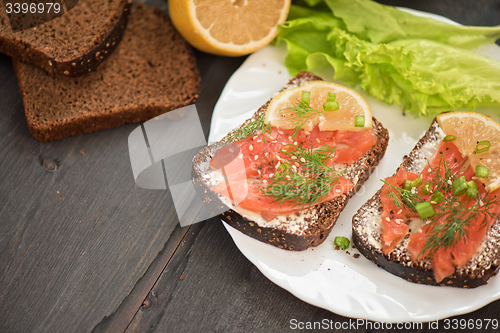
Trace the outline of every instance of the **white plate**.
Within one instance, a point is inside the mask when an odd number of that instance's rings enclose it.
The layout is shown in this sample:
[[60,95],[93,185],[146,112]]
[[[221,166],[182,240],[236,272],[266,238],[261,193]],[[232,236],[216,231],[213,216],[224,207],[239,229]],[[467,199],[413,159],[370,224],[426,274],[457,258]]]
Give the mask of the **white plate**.
[[[492,277],[486,285],[470,290],[447,287],[438,287],[419,285],[408,282],[381,269],[361,255],[357,260],[353,255],[357,250],[349,248],[350,255],[333,249],[334,236],[345,236],[351,239],[351,220],[357,209],[381,187],[380,179],[391,176],[402,160],[428,128],[432,119],[403,116],[400,108],[382,103],[358,89],[370,104],[374,116],[389,130],[390,138],[386,155],[359,193],[350,200],[329,237],[322,245],[302,252],[292,252],[276,248],[253,239],[226,225],[228,231],[239,249],[267,278],[304,301],[344,316],[387,322],[418,321],[430,321],[473,311],[500,298],[500,276]],[[290,79],[288,72],[284,65],[285,48],[268,46],[250,56],[229,80],[214,110],[209,141],[214,142],[220,139],[230,130],[236,127],[249,117]],[[494,44],[481,48],[480,52],[500,59],[500,48]],[[412,13],[435,18],[448,22],[444,17],[407,10]],[[332,73],[317,73],[326,80],[332,80]],[[485,114],[498,114],[498,109],[482,109]]]

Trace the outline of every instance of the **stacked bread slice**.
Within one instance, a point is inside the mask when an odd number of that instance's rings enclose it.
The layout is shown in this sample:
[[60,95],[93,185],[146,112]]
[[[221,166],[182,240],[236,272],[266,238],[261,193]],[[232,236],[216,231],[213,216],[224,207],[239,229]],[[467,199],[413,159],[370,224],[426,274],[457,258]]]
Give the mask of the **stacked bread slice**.
[[38,141],[43,142],[114,127],[127,123],[146,121],[160,114],[194,103],[199,93],[200,78],[193,51],[174,28],[166,14],[160,10],[140,3],[130,3],[126,0],[109,0],[105,1],[81,0],[74,8],[62,16],[39,26],[16,33],[10,31],[5,17],[0,17],[0,51],[13,57],[13,63],[17,76],[30,132]]
[[[0,52],[22,61],[30,63],[45,70],[50,74],[71,77],[82,75],[94,70],[111,54],[120,41],[127,24],[131,4],[127,0],[89,1],[80,1],[80,3],[63,15],[43,24],[21,31],[17,31],[4,10],[0,11]],[[28,20],[36,14],[28,12],[18,20]],[[55,10],[48,7],[44,10]]]

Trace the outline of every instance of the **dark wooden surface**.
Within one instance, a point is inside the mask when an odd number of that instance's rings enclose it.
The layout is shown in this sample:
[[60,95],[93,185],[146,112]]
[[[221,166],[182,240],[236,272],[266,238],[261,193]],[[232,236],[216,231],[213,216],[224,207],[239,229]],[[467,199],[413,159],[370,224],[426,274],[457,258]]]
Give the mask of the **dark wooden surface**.
[[[333,320],[342,322],[348,319],[304,303],[268,280],[240,253],[220,222],[214,219],[183,228],[179,227],[169,192],[139,189],[134,183],[128,155],[127,137],[137,124],[42,144],[31,138],[25,121],[16,79],[8,57],[0,56],[0,332],[282,332],[290,330],[290,320],[307,321]],[[443,15],[463,24],[486,25],[500,25],[500,3],[496,1],[404,1],[380,1]],[[245,59],[219,57],[196,52],[202,79],[202,90],[197,106],[205,133],[208,134],[212,110],[227,80]],[[456,317],[462,319],[500,318],[500,300],[472,313]],[[47,166],[50,159],[58,166],[54,172]]]

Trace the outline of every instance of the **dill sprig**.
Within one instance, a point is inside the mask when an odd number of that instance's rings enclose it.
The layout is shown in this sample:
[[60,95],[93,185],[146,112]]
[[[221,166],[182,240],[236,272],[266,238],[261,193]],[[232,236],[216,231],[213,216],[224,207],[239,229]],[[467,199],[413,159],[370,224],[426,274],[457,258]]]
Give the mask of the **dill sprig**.
[[336,147],[326,145],[321,147],[317,149],[314,149],[312,143],[310,149],[305,148],[301,145],[297,146],[290,144],[285,145],[281,148],[281,152],[289,159],[298,162],[306,163],[306,166],[311,167],[321,167],[325,166],[327,162],[331,159],[336,156]]
[[[337,147],[325,146],[318,149],[314,149],[311,143],[311,148],[307,149],[302,146],[286,145],[281,148],[281,151],[293,166],[285,162],[278,169],[276,173],[269,181],[267,186],[259,189],[264,196],[270,197],[274,198],[273,202],[278,202],[280,203],[288,201],[302,206],[311,205],[319,202],[324,199],[338,182],[340,177],[340,173],[334,169],[327,166],[327,162],[335,156]],[[295,164],[299,165],[298,169]]]
[[253,135],[260,131],[263,137],[264,144],[265,142],[265,133],[271,132],[271,125],[265,123],[265,113],[262,113],[253,121],[244,126],[230,136],[225,139],[226,142],[235,142],[244,139],[249,135]]
[[[260,131],[265,143],[265,133],[271,132],[271,124],[265,124],[265,112],[263,112],[253,121],[247,124],[225,139],[225,142],[233,142],[245,139],[249,135],[253,135]],[[317,110],[316,110],[309,106],[308,104],[297,99],[296,103],[292,103],[292,107],[283,110],[293,112],[295,113],[291,119],[294,120],[293,128],[294,126],[293,136],[295,141],[296,136],[301,130],[304,124],[313,116],[322,112]]]
[[286,170],[279,171],[274,177],[270,179],[267,187],[260,189],[263,195],[274,198],[273,202],[281,203],[288,201],[302,206],[311,205],[319,202],[324,199],[339,180],[339,174],[334,170],[325,168],[324,172],[315,172],[313,176],[303,174],[290,168]]
[[296,102],[292,103],[292,107],[285,109],[285,111],[290,111],[294,113],[293,117],[291,118],[294,122],[293,126],[294,130],[293,133],[294,141],[297,134],[301,131],[304,124],[313,116],[322,113],[322,112],[314,109],[308,104],[304,102],[297,99]]
[[433,185],[430,191],[434,193],[440,191],[443,193],[448,193],[452,191],[452,183],[456,178],[449,167],[444,160],[444,153],[443,153],[438,164],[432,169],[428,161],[428,167],[430,170],[429,175],[435,174],[431,181]]
[[384,180],[381,180],[389,187],[388,197],[392,199],[397,208],[403,208],[403,207],[416,213],[417,212],[415,206],[419,203],[424,201],[418,194],[400,187],[395,186],[391,184]]
[[444,201],[439,205],[435,215],[430,220],[429,228],[430,232],[424,237],[428,239],[418,257],[425,256],[432,257],[437,250],[441,248],[445,249],[455,246],[461,239],[465,239],[468,235],[467,228],[475,221],[481,221],[479,229],[480,230],[486,227],[488,223],[488,218],[496,218],[495,214],[489,211],[492,206],[498,204],[497,197],[488,197],[486,192],[483,196],[479,195],[475,204],[469,207],[462,207],[460,197],[452,195],[447,196]]
[[[481,220],[480,230],[487,226],[488,219],[497,216],[489,211],[492,206],[500,204],[497,197],[488,197],[488,193],[478,196],[474,205],[467,207],[462,207],[461,196],[454,196],[452,186],[453,181],[456,177],[444,159],[443,153],[438,164],[433,168],[428,164],[430,170],[428,173],[431,177],[432,187],[430,192],[434,193],[440,190],[444,195],[444,199],[441,203],[434,205],[435,213],[432,217],[428,218],[428,232],[426,236],[426,243],[416,259],[426,256],[432,257],[438,249],[442,248],[446,249],[455,246],[462,239],[468,238],[468,233],[467,228],[475,221]],[[417,191],[413,192],[390,184],[383,180],[382,181],[389,186],[389,196],[398,208],[404,207],[416,213],[415,205],[424,201]]]

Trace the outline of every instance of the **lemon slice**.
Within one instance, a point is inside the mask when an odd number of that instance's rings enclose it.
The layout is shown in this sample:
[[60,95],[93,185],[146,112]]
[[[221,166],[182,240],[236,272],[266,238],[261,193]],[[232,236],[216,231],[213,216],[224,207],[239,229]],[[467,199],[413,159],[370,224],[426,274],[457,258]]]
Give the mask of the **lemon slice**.
[[[285,90],[272,99],[266,111],[265,122],[279,128],[286,129],[294,129],[297,123],[297,112],[292,109],[295,104],[302,100],[302,92],[306,91],[310,92],[310,107],[315,110],[320,111],[320,113],[312,116],[303,124],[302,129],[309,131],[318,124],[320,131],[346,130],[347,131],[364,131],[372,128],[372,116],[370,108],[367,102],[360,94],[353,90],[344,86],[334,83],[323,81],[310,81],[301,86]],[[339,110],[333,111],[324,111],[323,104],[327,101],[328,93],[334,93],[336,96],[335,100],[339,106]],[[355,126],[356,116],[364,116],[364,126],[360,127]]]
[[286,20],[290,6],[291,0],[169,0],[169,14],[174,25],[183,37],[194,47],[205,52],[225,56],[239,56],[248,54],[269,44],[277,34],[277,26]]
[[[457,139],[453,142],[464,157],[468,157],[474,170],[478,164],[486,167],[490,170],[488,179],[479,178],[485,184],[488,191],[493,191],[500,188],[500,124],[488,117],[475,112],[450,112],[438,115],[437,120],[445,134],[455,136]],[[491,144],[488,150],[480,153],[476,153],[476,147],[480,141],[487,141]]]

